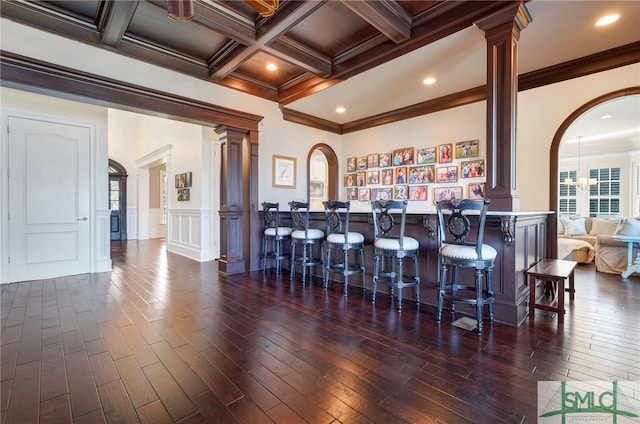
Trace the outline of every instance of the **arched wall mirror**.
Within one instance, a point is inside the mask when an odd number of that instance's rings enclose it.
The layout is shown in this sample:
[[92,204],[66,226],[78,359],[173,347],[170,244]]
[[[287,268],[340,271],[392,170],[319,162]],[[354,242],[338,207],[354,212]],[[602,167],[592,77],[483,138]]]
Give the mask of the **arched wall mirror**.
[[308,190],[308,201],[312,210],[319,210],[323,209],[323,202],[330,199],[338,199],[338,180],[339,176],[338,169],[337,156],[331,147],[325,144],[318,144],[311,149],[307,160],[307,174]]
[[556,178],[552,183],[556,185],[558,195],[554,204],[559,215],[601,216],[637,216],[640,212],[640,93],[600,98],[601,101],[586,105],[577,111],[577,117],[569,123],[561,137],[558,147],[558,168],[555,174]]

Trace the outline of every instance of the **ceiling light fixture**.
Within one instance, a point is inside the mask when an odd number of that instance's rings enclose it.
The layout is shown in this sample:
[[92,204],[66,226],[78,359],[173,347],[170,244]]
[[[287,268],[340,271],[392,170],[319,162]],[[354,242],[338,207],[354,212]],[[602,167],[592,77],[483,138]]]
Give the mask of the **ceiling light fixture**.
[[339,113],[344,113],[346,111],[345,107],[340,106],[336,108],[336,112]]
[[598,183],[598,180],[595,178],[591,178],[581,177],[581,135],[578,138],[578,168],[576,182],[571,178],[564,178],[564,184],[568,186],[576,186],[579,190],[583,190]]
[[270,71],[275,71],[279,68],[275,65],[276,64],[270,63],[266,65],[266,69]]
[[193,20],[195,16],[194,11],[193,0],[168,0],[167,11],[167,15],[169,19],[180,22],[187,22]]
[[245,0],[245,3],[252,7],[254,9],[263,17],[267,17],[272,16],[279,7],[279,0]]
[[432,77],[428,77],[423,80],[423,84],[427,85],[431,85],[435,83],[436,81],[436,79]]
[[616,21],[620,18],[620,14],[610,14],[612,15],[608,15],[601,18],[596,22],[596,26],[605,26],[615,22]]

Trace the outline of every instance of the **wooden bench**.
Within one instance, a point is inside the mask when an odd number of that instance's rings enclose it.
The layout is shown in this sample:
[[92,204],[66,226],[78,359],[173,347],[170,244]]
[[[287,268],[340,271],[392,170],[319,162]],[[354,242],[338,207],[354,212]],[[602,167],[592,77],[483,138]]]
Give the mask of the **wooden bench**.
[[[526,271],[526,275],[528,276],[530,292],[529,311],[529,319],[533,321],[535,314],[535,309],[539,309],[558,313],[558,323],[564,322],[564,294],[565,290],[569,292],[569,298],[573,301],[575,292],[574,283],[574,269],[578,262],[547,258],[541,260]],[[544,298],[548,297],[547,292],[540,297],[536,297],[536,291],[539,280],[552,283],[555,287],[555,303],[538,303]],[[565,289],[565,282],[568,278],[568,287]]]

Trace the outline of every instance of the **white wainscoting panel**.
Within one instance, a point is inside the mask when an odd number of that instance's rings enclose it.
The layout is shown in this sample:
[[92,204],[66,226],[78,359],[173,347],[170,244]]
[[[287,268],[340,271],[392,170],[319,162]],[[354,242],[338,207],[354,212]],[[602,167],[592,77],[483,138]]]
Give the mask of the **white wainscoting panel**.
[[202,250],[201,233],[202,221],[201,210],[185,209],[169,209],[168,214],[168,218],[170,221],[170,236],[167,242],[167,250],[199,261],[203,261]]
[[131,240],[138,239],[138,228],[137,224],[138,214],[138,208],[133,208],[127,207],[127,238]]
[[94,249],[96,253],[95,258],[92,262],[91,266],[92,272],[107,272],[112,270],[112,263],[110,255],[110,217],[111,211],[108,209],[96,210],[96,220],[97,222],[95,228],[96,233]]
[[149,238],[162,238],[166,237],[166,224],[161,224],[162,218],[162,208],[149,208]]

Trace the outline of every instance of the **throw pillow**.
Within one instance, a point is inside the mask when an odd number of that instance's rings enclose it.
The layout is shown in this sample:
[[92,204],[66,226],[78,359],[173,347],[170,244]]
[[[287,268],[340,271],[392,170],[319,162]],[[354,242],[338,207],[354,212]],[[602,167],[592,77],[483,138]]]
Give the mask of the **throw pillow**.
[[565,216],[561,216],[561,220],[564,227],[564,234],[573,236],[582,235],[587,235],[585,225],[585,218],[580,218],[572,219]]
[[634,219],[628,218],[623,218],[620,222],[613,235],[616,236],[627,236],[640,237],[640,222]]
[[601,235],[599,234],[613,235],[619,225],[620,219],[616,218],[611,219],[593,218],[592,221],[592,226],[589,234],[592,235]]

